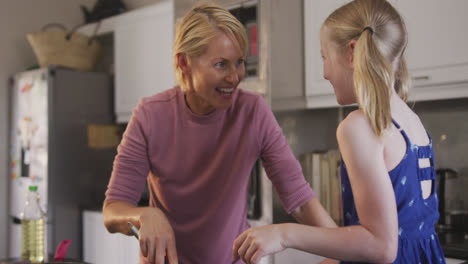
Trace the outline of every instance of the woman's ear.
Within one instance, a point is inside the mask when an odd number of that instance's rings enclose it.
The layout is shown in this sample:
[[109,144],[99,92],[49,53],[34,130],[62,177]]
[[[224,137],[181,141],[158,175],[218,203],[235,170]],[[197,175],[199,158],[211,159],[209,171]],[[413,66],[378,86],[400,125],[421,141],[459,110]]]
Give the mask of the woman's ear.
[[348,45],[348,49],[347,54],[348,58],[348,62],[352,69],[354,69],[354,51],[356,44],[356,40],[351,40]]
[[185,53],[177,53],[177,62],[178,66],[182,71],[185,75],[189,75],[191,72],[190,65],[189,65],[187,57]]

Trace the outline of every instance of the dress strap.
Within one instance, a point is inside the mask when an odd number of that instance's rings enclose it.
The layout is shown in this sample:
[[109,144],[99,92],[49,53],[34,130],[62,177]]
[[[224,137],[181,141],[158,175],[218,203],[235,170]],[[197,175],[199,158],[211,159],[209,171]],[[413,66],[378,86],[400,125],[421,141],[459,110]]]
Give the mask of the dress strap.
[[404,137],[407,144],[407,147],[411,147],[413,145],[410,140],[406,133],[396,121],[392,118],[392,122],[400,132],[403,136]]
[[400,130],[401,129],[399,124],[392,118],[392,123]]
[[398,129],[405,139],[407,146],[411,152],[415,155],[418,160],[418,177],[420,181],[427,180],[435,180],[436,178],[434,167],[434,153],[432,149],[432,139],[428,132],[426,131],[428,138],[429,136],[430,144],[426,146],[419,146],[415,144],[411,143],[411,141],[406,133],[404,129],[402,129],[400,125],[392,118],[392,122]]
[[436,177],[434,167],[434,161],[432,145],[432,140],[430,136],[426,131],[430,140],[430,144],[426,146],[420,146],[412,143],[405,131],[392,117],[392,122],[398,129],[405,139],[407,146],[407,154],[409,150],[415,156],[418,161],[418,176],[419,180],[434,180]]

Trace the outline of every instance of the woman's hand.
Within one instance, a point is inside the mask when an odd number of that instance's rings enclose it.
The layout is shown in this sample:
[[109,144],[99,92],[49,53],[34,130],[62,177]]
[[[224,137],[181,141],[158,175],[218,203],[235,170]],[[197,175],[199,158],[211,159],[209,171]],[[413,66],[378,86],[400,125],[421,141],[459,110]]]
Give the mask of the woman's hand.
[[152,264],[164,264],[166,253],[170,264],[177,264],[178,262],[175,237],[174,232],[168,220],[164,214],[160,209],[148,207],[142,213],[139,219],[140,225],[139,238],[140,248],[143,256]]
[[285,225],[269,225],[258,227],[248,229],[240,235],[237,238],[234,242],[233,249],[233,258],[236,259],[240,257],[245,263],[250,264],[258,263],[262,257],[282,251],[286,248],[283,244],[284,242],[284,229]]

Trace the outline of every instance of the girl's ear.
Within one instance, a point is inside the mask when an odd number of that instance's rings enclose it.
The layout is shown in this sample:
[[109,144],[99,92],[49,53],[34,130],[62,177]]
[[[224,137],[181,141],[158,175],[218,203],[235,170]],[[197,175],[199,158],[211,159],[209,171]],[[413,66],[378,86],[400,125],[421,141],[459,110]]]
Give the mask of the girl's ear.
[[188,62],[187,57],[185,53],[177,53],[177,62],[178,66],[182,71],[184,74],[188,76],[191,72],[191,68]]
[[348,56],[348,62],[351,68],[354,69],[354,51],[356,43],[356,40],[351,40],[348,45],[347,58]]

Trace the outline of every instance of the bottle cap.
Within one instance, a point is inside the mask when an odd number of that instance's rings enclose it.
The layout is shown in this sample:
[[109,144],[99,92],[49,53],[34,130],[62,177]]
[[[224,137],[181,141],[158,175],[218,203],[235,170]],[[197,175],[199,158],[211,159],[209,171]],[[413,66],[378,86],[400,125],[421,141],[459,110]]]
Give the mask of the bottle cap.
[[30,187],[29,185],[29,190],[32,191],[37,191],[37,186],[35,185],[31,185]]

